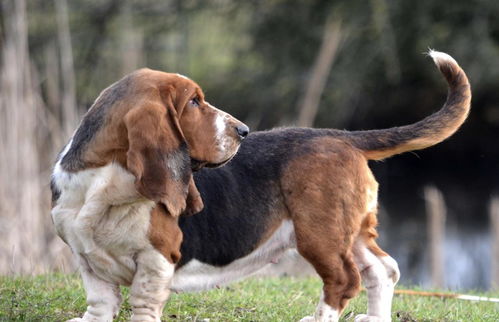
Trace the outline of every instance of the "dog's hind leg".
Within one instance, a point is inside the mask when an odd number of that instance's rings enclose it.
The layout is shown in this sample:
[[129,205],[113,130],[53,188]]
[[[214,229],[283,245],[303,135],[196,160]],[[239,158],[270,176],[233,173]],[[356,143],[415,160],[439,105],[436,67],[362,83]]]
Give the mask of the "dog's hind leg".
[[327,212],[316,208],[312,216],[303,215],[304,212],[294,218],[297,248],[300,254],[313,266],[323,282],[322,294],[314,316],[305,317],[300,321],[333,322],[338,321],[339,317],[351,298],[357,295],[360,289],[360,274],[353,260],[352,248],[353,234],[348,228],[335,231],[333,227],[339,223],[335,220],[326,220],[332,218],[336,216],[322,216],[316,212]]
[[361,273],[363,283],[367,291],[368,301],[368,307],[367,314],[358,315],[355,320],[356,322],[391,321],[391,307],[394,289],[395,284],[398,282],[400,275],[397,262],[380,248],[375,241],[377,235],[375,229],[376,222],[375,215],[371,213],[364,219],[361,232],[354,244],[353,251],[355,261]]
[[366,212],[368,192],[366,187],[376,186],[363,156],[342,141],[323,138],[312,147],[318,151],[303,156],[290,164],[283,177],[282,187],[286,205],[294,224],[297,250],[315,269],[323,281],[323,292],[314,316],[305,318],[301,321],[338,321],[339,317],[351,298],[357,295],[360,290],[360,273],[354,262],[352,249],[354,240],[359,233],[363,216]]
[[[352,250],[354,237],[358,231],[355,224],[351,222],[350,210],[344,209],[343,203],[336,200],[326,206],[310,202],[288,203],[288,207],[291,211],[295,229],[296,245],[299,253],[313,266],[323,282],[323,289],[319,304],[313,317],[306,317],[300,321],[306,321],[329,322],[338,321],[339,317],[351,298],[357,295],[360,289],[360,274],[354,262]],[[308,190],[302,193],[304,200],[314,200],[312,196],[308,196]]]
[[170,263],[161,253],[154,249],[148,249],[139,253],[137,260],[137,269],[131,287],[130,302],[133,313],[131,321],[150,321],[159,322],[162,314],[163,307],[170,294],[170,286],[174,271],[174,264]]
[[309,321],[326,322],[338,321],[339,317],[351,298],[358,294],[360,287],[360,275],[353,261],[350,251],[343,252],[339,254],[330,252],[328,256],[315,257],[310,250],[305,251],[302,247],[302,253],[306,258],[314,267],[324,283],[322,293],[314,315],[301,319],[302,322]]

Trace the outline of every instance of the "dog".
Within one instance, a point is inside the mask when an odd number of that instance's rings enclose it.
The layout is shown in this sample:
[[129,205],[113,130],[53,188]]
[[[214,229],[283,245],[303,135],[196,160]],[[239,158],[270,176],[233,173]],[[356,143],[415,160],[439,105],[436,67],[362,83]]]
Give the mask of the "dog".
[[177,223],[180,213],[201,211],[203,204],[193,181],[192,166],[219,166],[229,161],[236,153],[242,140],[248,135],[248,127],[230,115],[219,110],[207,102],[199,85],[184,76],[145,69],[141,69],[123,78],[103,91],[86,114],[73,136],[58,157],[53,170],[51,184],[53,208],[51,214],[58,235],[70,246],[80,270],[87,296],[88,307],[82,318],[77,318],[70,321],[111,321],[118,312],[121,302],[119,285],[131,285],[130,301],[133,313],[132,321],[159,321],[164,303],[168,297],[175,264],[180,258],[179,248],[182,236]]
[[[324,284],[322,294],[314,315],[306,317],[300,321],[337,321],[349,300],[357,294],[362,280],[367,291],[368,305],[367,314],[358,315],[354,321],[390,321],[393,291],[400,275],[396,261],[381,249],[376,242],[378,184],[368,166],[368,160],[381,160],[400,153],[426,148],[442,141],[452,135],[466,119],[470,109],[471,91],[467,77],[454,59],[445,53],[430,51],[430,55],[448,83],[449,89],[447,100],[439,111],[415,124],[387,129],[352,132],[328,129],[284,128],[252,133],[246,138],[236,156],[226,166],[215,169],[204,169],[194,174],[194,180],[204,203],[204,210],[191,217],[180,217],[179,222],[184,238],[181,248],[181,259],[176,266],[171,288],[175,291],[191,291],[207,289],[247,276],[276,259],[287,249],[294,248],[314,267]],[[156,234],[162,234],[159,227],[151,227]]]
[[[367,314],[357,315],[356,321],[390,321],[393,291],[400,275],[396,261],[376,244],[377,183],[367,164],[367,160],[381,160],[400,153],[425,148],[441,142],[457,131],[469,113],[471,98],[470,85],[464,72],[453,58],[443,53],[430,51],[430,55],[449,84],[449,95],[441,110],[421,121],[411,125],[381,130],[350,132],[330,129],[286,128],[252,133],[244,140],[235,156],[230,153],[218,158],[201,158],[191,151],[191,169],[198,170],[189,178],[187,188],[177,201],[181,206],[172,208],[177,211],[172,216],[163,201],[145,193],[149,185],[140,183],[140,173],[122,159],[118,182],[127,181],[128,185],[114,184],[107,193],[107,212],[95,212],[93,206],[86,213],[99,213],[99,219],[80,220],[81,209],[87,206],[86,200],[71,201],[74,192],[63,198],[70,175],[60,171],[65,155],[71,155],[66,147],[59,158],[54,171],[53,190],[55,205],[53,215],[59,233],[71,247],[79,260],[89,305],[83,320],[111,320],[118,310],[121,299],[117,284],[131,284],[132,320],[158,321],[169,291],[180,292],[202,290],[225,284],[251,274],[280,256],[286,249],[295,248],[314,268],[325,284],[314,316],[306,316],[300,321],[337,321],[349,300],[359,292],[361,278],[367,291],[368,301]],[[78,129],[86,133],[95,131],[84,123]],[[155,155],[145,154],[142,162],[153,162]],[[88,190],[88,183],[84,188],[74,185],[80,196]],[[215,169],[201,169],[223,164],[230,159],[230,163]],[[236,152],[236,138],[231,140],[233,147],[230,152]],[[92,247],[79,241],[82,234]],[[141,199],[143,204],[131,200],[130,196]],[[141,223],[134,227],[127,220]],[[65,172],[76,170],[67,166]],[[90,171],[80,166],[78,171]],[[136,135],[143,135],[144,127]],[[157,181],[162,176],[152,176]]]

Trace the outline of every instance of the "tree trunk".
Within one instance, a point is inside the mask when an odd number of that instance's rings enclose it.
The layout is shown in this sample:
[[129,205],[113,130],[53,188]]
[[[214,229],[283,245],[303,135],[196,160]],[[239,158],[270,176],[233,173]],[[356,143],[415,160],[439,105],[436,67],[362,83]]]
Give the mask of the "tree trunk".
[[325,25],[322,43],[315,61],[310,73],[310,76],[307,83],[305,93],[299,104],[299,115],[297,123],[298,126],[309,127],[313,125],[317,113],[320,100],[336,54],[337,52],[341,37],[341,22],[330,19]]
[[78,114],[76,102],[75,83],[75,79],[73,61],[73,57],[68,16],[67,4],[66,0],[55,0],[55,4],[57,16],[58,34],[61,61],[62,83],[62,121],[65,138],[69,138],[78,123]]
[[424,194],[426,202],[427,217],[428,225],[430,258],[432,287],[443,288],[445,283],[444,276],[444,256],[445,228],[446,209],[442,194],[435,186],[426,186],[424,189]]

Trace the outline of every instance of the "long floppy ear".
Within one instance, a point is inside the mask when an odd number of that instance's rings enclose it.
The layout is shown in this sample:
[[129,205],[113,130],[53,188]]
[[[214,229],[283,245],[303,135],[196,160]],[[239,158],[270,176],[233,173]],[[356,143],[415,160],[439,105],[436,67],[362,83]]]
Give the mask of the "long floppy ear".
[[189,190],[189,186],[192,176],[189,152],[178,123],[176,112],[173,106],[165,106],[159,102],[149,101],[134,108],[125,115],[124,121],[128,134],[129,145],[127,155],[127,168],[136,177],[135,185],[139,193],[149,199],[164,205],[169,213],[174,217],[178,216],[184,211]]

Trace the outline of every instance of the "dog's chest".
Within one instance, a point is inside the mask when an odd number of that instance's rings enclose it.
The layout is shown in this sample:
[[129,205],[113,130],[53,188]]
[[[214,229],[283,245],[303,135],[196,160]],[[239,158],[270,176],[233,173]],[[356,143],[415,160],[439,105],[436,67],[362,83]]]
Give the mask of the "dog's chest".
[[152,247],[148,239],[148,233],[150,222],[150,212],[155,203],[141,198],[136,191],[134,185],[134,177],[118,165],[111,164],[100,168],[86,170],[75,173],[67,173],[56,166],[54,173],[54,181],[61,192],[60,196],[52,212],[52,216],[57,232],[72,249],[72,251],[103,279],[122,284],[129,284],[136,269],[134,258],[137,252],[148,247]]

